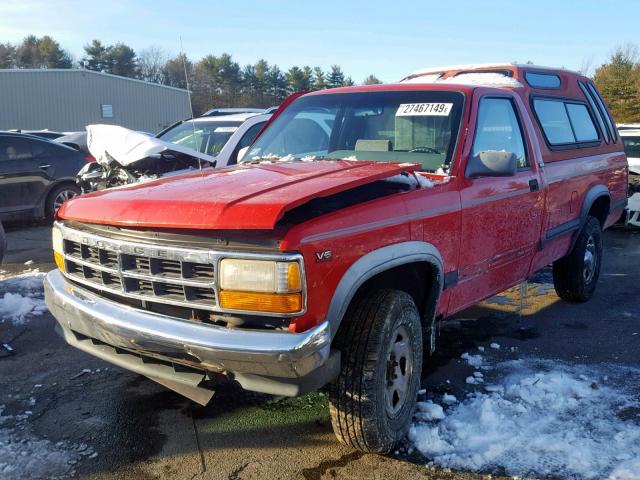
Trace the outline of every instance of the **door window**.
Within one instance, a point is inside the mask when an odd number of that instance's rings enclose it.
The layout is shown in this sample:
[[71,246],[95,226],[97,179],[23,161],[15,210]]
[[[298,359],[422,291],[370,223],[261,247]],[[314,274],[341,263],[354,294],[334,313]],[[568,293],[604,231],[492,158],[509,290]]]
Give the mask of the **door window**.
[[31,143],[28,139],[16,137],[8,137],[2,140],[1,147],[3,151],[1,155],[8,160],[32,160],[34,156]]
[[261,130],[264,126],[266,122],[259,122],[248,129],[244,134],[236,146],[231,157],[228,162],[228,165],[237,164],[237,157],[240,150],[251,145],[254,141],[256,137]]
[[488,150],[511,152],[516,155],[518,168],[525,168],[530,166],[524,143],[522,132],[512,101],[506,98],[483,98],[480,103],[478,117],[476,133],[472,151],[473,156]]

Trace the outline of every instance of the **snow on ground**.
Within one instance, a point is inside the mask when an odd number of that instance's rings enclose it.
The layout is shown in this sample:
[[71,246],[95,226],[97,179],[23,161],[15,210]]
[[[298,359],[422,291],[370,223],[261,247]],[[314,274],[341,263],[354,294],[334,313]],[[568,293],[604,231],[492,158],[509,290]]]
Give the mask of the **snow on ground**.
[[24,324],[32,318],[43,314],[47,309],[44,301],[43,282],[44,274],[35,269],[12,275],[0,272],[0,323],[8,321],[16,325]]
[[34,479],[53,479],[67,477],[74,474],[74,467],[83,457],[94,458],[98,454],[86,444],[73,444],[67,441],[55,442],[37,437],[29,432],[28,420],[32,413],[28,410],[21,414],[13,416],[3,414],[4,406],[0,404],[0,476],[3,480]]
[[[587,366],[533,359],[500,362],[484,374],[498,379],[475,386],[475,391],[456,403],[447,395],[439,402],[435,399],[420,403],[409,437],[413,443],[434,465],[483,472],[540,478],[638,480],[640,475],[640,369],[609,365]],[[443,403],[442,416],[436,407]]]
[[466,352],[462,354],[460,358],[464,360],[470,365],[476,367],[480,367],[483,363],[481,355],[472,355],[467,352]]

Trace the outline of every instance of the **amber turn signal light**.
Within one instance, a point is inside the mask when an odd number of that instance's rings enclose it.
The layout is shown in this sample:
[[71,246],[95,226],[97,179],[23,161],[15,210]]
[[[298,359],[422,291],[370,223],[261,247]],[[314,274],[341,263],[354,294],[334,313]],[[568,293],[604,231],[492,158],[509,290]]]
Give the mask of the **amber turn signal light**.
[[62,272],[65,272],[65,264],[63,254],[62,254],[58,252],[54,252],[54,259],[57,266]]
[[219,298],[220,306],[225,309],[289,314],[302,312],[302,293],[285,294],[263,293],[222,290],[219,294]]

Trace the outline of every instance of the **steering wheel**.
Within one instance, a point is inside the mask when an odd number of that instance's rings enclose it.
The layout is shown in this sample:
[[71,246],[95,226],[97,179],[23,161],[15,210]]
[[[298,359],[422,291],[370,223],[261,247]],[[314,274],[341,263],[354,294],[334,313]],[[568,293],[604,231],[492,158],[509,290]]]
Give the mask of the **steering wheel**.
[[434,148],[426,146],[421,146],[412,149],[407,152],[410,153],[426,153],[439,154],[442,153],[438,150]]

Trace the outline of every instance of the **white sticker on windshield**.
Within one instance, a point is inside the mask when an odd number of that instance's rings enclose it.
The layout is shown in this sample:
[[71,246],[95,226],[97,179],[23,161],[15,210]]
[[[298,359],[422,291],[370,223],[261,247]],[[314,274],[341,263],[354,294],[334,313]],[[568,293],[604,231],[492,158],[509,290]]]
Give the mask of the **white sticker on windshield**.
[[239,127],[231,126],[223,126],[215,128],[214,132],[217,133],[231,133],[235,132],[238,128]]
[[409,104],[400,104],[396,113],[396,116],[447,116],[450,114],[453,104],[451,103],[413,103]]

